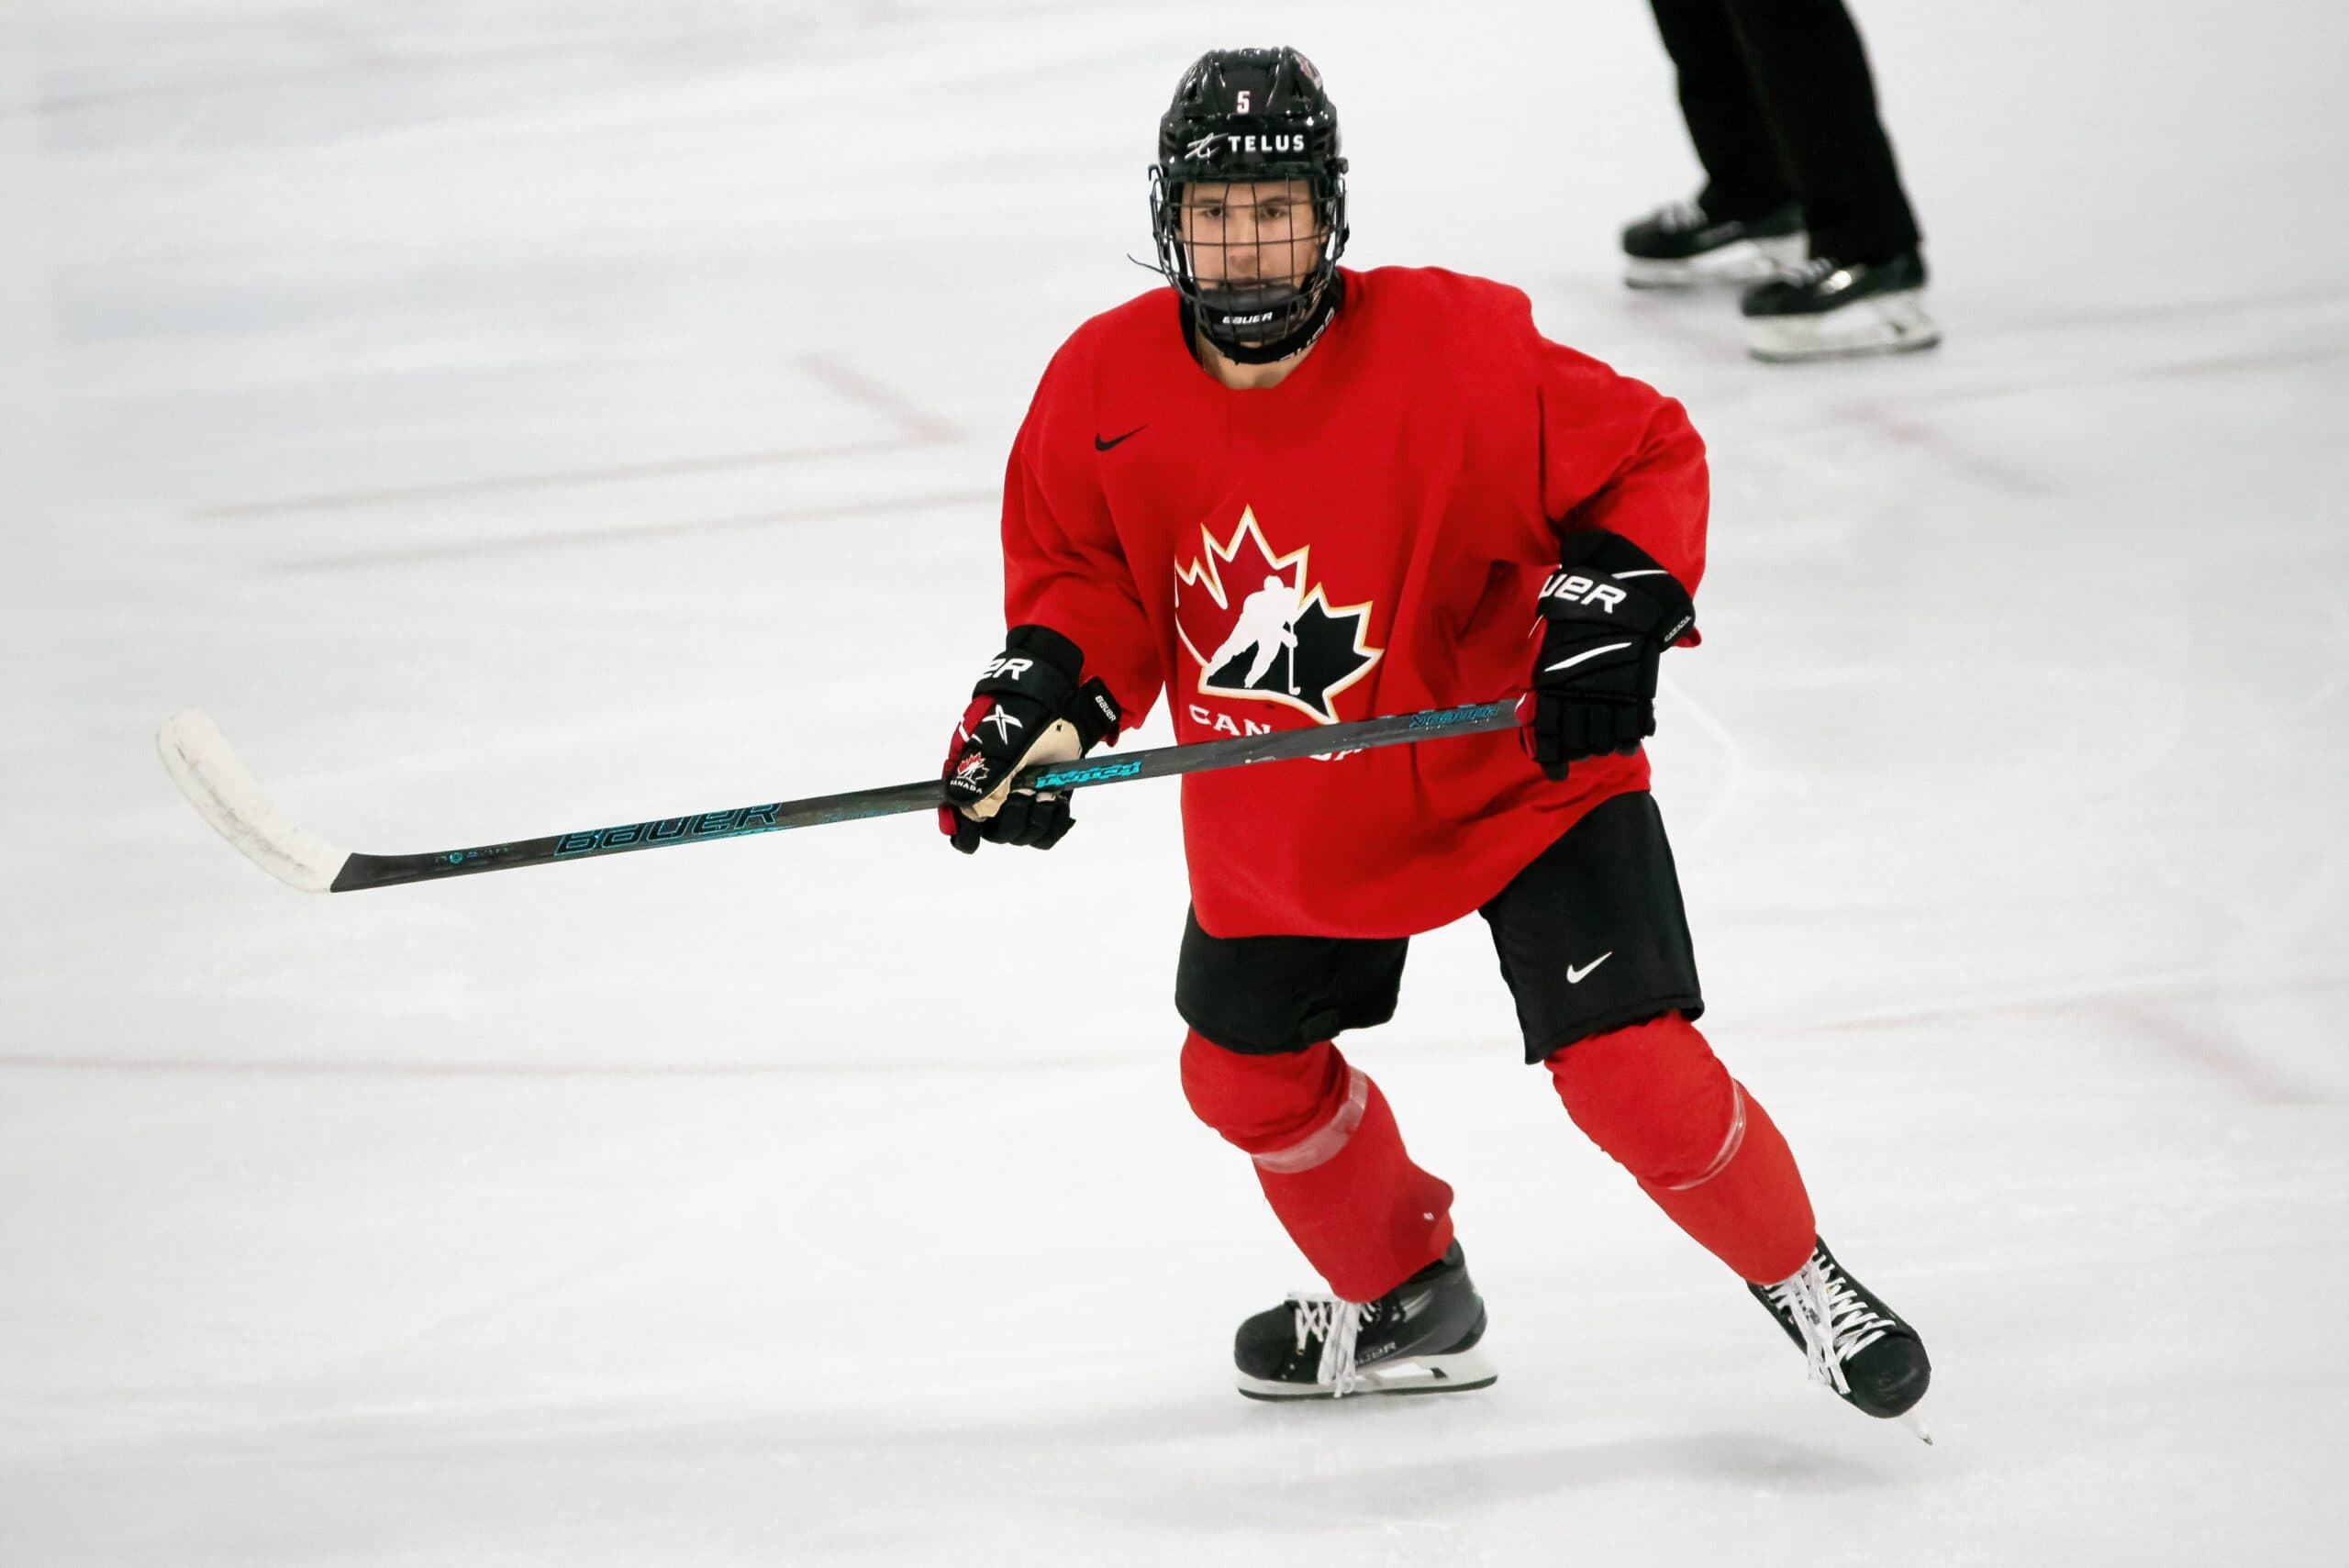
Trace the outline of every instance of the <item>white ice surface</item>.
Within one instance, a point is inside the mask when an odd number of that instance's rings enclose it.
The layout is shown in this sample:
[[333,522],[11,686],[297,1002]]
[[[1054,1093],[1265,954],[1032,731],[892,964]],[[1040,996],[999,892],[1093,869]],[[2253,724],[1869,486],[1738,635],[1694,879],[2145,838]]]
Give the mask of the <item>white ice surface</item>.
[[[787,4],[783,0],[4,0],[0,26],[0,1564],[72,1565],[1300,1562],[2277,1563],[2335,1561],[2346,1533],[2347,940],[2349,150],[2338,89],[2349,24],[2332,2],[1862,4],[1889,118],[1930,237],[1943,350],[1883,364],[1772,370],[1742,358],[1729,301],[1631,295],[1617,283],[1614,227],[1694,181],[1650,17],[1623,5]],[[1137,290],[1150,132],[1179,67],[1208,43],[1287,39],[1332,79],[1355,161],[1355,261],[1439,261],[1526,286],[1547,329],[1681,395],[1713,445],[1718,500],[1703,650],[1674,656],[1656,751],[1723,1053],[1793,1139],[1837,1249],[1931,1337],[1936,1449],[1838,1407],[1743,1295],[1581,1140],[1516,1053],[1508,1006],[1475,924],[1419,942],[1397,1021],[1350,1044],[1395,1100],[1415,1153],[1454,1184],[1503,1380],[1480,1396],[1307,1410],[1247,1405],[1226,1386],[1231,1324],[1306,1279],[1237,1157],[1192,1120],[1175,1084],[1170,968],[1183,898],[1171,785],[1097,791],[1060,851],[956,859],[915,818],[331,899],[297,897],[234,855],[173,793],[150,737],[180,706],[206,706],[297,821],[356,849],[399,852],[920,776],[998,628],[991,494],[1034,375],[1077,319]],[[1065,936],[1052,996],[1010,1015],[982,946],[992,929]]]

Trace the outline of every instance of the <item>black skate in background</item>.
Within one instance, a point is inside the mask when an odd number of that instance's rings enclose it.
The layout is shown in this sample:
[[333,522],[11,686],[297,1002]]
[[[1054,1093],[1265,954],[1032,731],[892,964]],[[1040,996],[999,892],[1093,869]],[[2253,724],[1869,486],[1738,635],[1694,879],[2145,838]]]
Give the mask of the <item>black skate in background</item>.
[[1941,330],[1923,306],[1927,271],[1920,253],[1911,250],[1878,262],[1851,262],[1820,256],[1747,291],[1740,301],[1754,357],[1773,363],[1908,352],[1932,348],[1941,341]]
[[1800,209],[1790,202],[1759,217],[1742,220],[1714,217],[1696,202],[1675,202],[1624,228],[1620,240],[1626,260],[1625,284],[1635,289],[1690,288],[1710,284],[1748,284],[1772,277],[1784,267],[1799,261],[1805,248],[1804,220]]

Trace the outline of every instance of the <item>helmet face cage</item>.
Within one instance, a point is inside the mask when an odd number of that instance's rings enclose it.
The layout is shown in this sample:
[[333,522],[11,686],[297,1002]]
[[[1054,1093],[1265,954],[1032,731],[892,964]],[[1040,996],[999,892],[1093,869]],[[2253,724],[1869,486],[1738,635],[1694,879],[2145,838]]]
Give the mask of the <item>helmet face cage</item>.
[[[1291,49],[1211,51],[1187,71],[1160,127],[1158,160],[1151,174],[1152,223],[1161,271],[1190,306],[1201,334],[1231,358],[1256,361],[1280,358],[1304,346],[1327,320],[1325,304],[1347,236],[1344,172],[1335,112],[1311,63]],[[1282,201],[1276,187],[1290,181],[1306,186],[1304,202]]]
[[[1171,184],[1161,169],[1152,170],[1153,225],[1161,269],[1196,312],[1201,331],[1220,348],[1279,344],[1303,328],[1315,313],[1343,249],[1346,235],[1344,174],[1254,171],[1211,183],[1229,188],[1219,221],[1194,199],[1205,179]],[[1264,210],[1269,194],[1262,187],[1294,179],[1307,183],[1310,195],[1277,216]],[[1195,208],[1186,239],[1186,204]]]

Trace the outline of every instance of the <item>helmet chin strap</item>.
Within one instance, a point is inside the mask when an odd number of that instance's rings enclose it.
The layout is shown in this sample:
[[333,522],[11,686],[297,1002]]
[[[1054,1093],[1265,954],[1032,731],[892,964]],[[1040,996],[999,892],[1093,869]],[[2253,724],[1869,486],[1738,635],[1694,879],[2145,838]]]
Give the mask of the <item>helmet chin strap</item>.
[[1266,364],[1288,358],[1313,345],[1325,329],[1342,301],[1342,277],[1332,270],[1318,289],[1318,295],[1308,313],[1292,330],[1270,341],[1248,343],[1217,330],[1209,322],[1212,312],[1197,308],[1186,302],[1186,325],[1195,325],[1200,334],[1225,358],[1239,364]]

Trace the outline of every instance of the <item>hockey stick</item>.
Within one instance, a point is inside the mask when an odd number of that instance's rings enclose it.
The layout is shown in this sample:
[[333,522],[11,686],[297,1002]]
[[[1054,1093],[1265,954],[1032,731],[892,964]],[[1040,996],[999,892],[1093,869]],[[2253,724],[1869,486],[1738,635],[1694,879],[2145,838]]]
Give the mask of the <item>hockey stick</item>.
[[[271,800],[208,717],[190,709],[167,720],[157,735],[164,767],[195,810],[248,858],[289,885],[305,892],[344,892],[693,843],[934,808],[944,803],[941,779],[643,821],[498,844],[424,853],[383,855],[347,851],[299,828]],[[1166,776],[1264,762],[1285,761],[1508,728],[1516,723],[1513,699],[1171,747],[1028,769],[1019,777],[1019,787],[1057,789]]]

